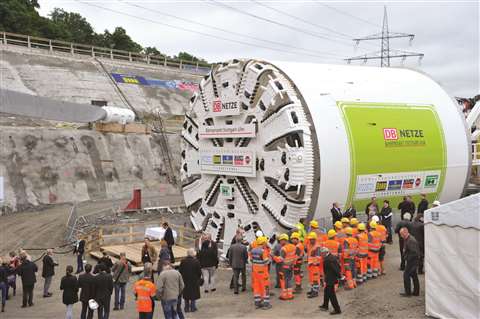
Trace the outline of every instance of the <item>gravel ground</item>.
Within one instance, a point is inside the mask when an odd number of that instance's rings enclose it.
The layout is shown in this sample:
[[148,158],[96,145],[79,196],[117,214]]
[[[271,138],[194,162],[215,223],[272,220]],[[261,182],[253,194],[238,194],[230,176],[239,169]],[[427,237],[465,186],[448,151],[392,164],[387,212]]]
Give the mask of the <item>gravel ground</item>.
[[[352,291],[339,290],[338,297],[343,311],[342,318],[425,318],[424,278],[420,275],[421,297],[403,298],[398,295],[403,289],[402,273],[398,271],[399,255],[397,241],[395,244],[387,247],[386,266],[387,275],[372,280]],[[288,302],[278,300],[279,290],[273,289],[275,295],[272,299],[273,309],[266,311],[254,310],[253,299],[250,289],[236,296],[228,287],[231,274],[231,270],[220,268],[218,272],[218,288],[215,293],[203,294],[198,303],[199,311],[193,314],[187,314],[186,318],[329,318],[329,314],[319,311],[320,299],[308,300],[304,294]],[[9,249],[30,246],[45,247],[58,245],[63,242],[64,228],[69,210],[69,206],[59,206],[36,213],[23,213],[0,217],[0,253],[5,254]],[[43,279],[38,274],[33,307],[21,309],[21,287],[15,297],[8,301],[5,313],[0,314],[0,318],[22,319],[21,318],[47,319],[64,317],[65,308],[61,301],[60,279],[67,264],[75,265],[75,259],[72,254],[65,255],[54,255],[60,264],[56,271],[56,275],[52,284],[53,297],[45,299],[41,297]],[[135,304],[129,285],[126,309],[120,312],[111,312],[110,318],[136,318]],[[79,214],[87,214],[111,204],[107,201],[89,204],[81,209]],[[81,305],[77,303],[74,307],[74,316],[79,317]],[[172,204],[177,201],[181,202],[181,198],[170,197],[164,200]],[[159,303],[154,318],[163,318]],[[41,262],[38,262],[39,271],[41,275]],[[32,254],[34,259],[40,252]],[[132,276],[131,283],[136,279]]]

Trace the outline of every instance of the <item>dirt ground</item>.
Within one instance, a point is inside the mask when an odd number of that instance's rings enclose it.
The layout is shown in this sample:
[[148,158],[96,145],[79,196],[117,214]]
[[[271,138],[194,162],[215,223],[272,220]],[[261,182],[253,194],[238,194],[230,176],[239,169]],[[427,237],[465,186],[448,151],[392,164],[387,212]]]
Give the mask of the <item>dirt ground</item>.
[[[396,241],[393,246],[387,246],[386,267],[386,275],[368,282],[353,291],[339,290],[338,297],[343,312],[340,318],[425,318],[424,278],[420,275],[421,297],[402,298],[398,294],[403,290],[402,272],[398,271],[399,261],[398,245]],[[198,302],[199,312],[186,314],[187,318],[330,318],[329,314],[318,310],[322,295],[316,299],[307,299],[304,293],[291,301],[285,302],[278,299],[279,293],[278,289],[273,289],[275,296],[271,298],[273,308],[267,311],[254,309],[251,290],[235,296],[229,287],[231,270],[219,268],[217,279],[217,292],[204,294]],[[0,254],[5,254],[9,249],[30,246],[53,246],[63,243],[64,226],[70,209],[66,206],[53,208],[37,213],[24,213],[0,217]],[[17,292],[17,296],[11,298],[7,303],[5,313],[0,313],[0,318],[19,319],[47,319],[64,317],[65,307],[61,302],[60,280],[66,265],[70,264],[75,265],[75,256],[68,254],[53,256],[60,264],[56,271],[51,290],[53,298],[41,298],[43,283],[41,276],[41,262],[37,262],[39,269],[34,295],[34,306],[25,309],[21,309],[21,287]],[[126,309],[120,312],[111,310],[110,318],[138,318],[130,284],[127,289],[128,293]],[[109,202],[99,202],[82,209],[81,214],[86,214],[97,209],[109,206]],[[77,303],[74,307],[74,317],[79,317],[81,305]],[[163,318],[159,302],[154,318]],[[31,254],[34,259],[41,252]],[[132,276],[131,283],[136,280],[136,276]],[[168,197],[170,203],[176,199]]]

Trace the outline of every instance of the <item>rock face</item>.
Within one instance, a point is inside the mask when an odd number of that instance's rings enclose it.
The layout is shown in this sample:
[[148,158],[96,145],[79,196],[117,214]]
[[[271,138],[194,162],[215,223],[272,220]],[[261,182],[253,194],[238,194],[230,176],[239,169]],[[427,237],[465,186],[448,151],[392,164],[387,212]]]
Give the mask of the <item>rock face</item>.
[[[4,193],[3,212],[12,212],[25,210],[48,204],[112,198],[128,198],[134,188],[141,188],[144,194],[179,193],[178,188],[170,184],[168,180],[159,137],[154,135],[101,133],[87,129],[61,128],[53,128],[51,122],[13,117],[2,117],[0,121],[0,174],[4,180]],[[117,85],[137,112],[147,115],[151,112],[175,115],[183,114],[191,96],[191,84],[199,83],[201,76],[173,69],[107,60],[98,61],[92,58],[51,55],[24,48],[0,45],[0,85],[4,88],[41,96],[80,103],[90,104],[94,100],[106,101],[109,106],[127,107],[118,91]],[[181,160],[179,135],[167,134],[174,173],[178,173]],[[107,73],[123,74],[142,79],[156,80],[142,84],[113,82]]]
[[[176,194],[180,191],[169,183],[158,138],[150,135],[132,134],[125,135],[109,133],[103,134],[88,130],[40,128],[11,128],[3,127],[0,142],[0,170],[5,182],[5,211],[27,210],[40,205],[110,198],[124,198],[130,196],[134,188],[140,188],[146,194],[164,193]],[[174,170],[178,173],[180,162],[180,149],[171,147],[171,155],[174,159]],[[167,136],[169,145],[179,145],[181,137],[172,134]]]

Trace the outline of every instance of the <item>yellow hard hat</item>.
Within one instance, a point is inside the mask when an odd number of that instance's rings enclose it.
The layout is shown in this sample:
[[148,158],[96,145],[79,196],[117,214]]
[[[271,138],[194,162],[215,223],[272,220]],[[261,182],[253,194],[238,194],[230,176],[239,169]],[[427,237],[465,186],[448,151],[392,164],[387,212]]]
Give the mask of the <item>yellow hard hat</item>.
[[319,226],[317,221],[316,220],[312,220],[311,222],[310,220],[310,226],[313,228],[318,228]]
[[352,226],[357,225],[358,225],[359,222],[357,218],[352,218],[350,221],[350,223]]
[[336,234],[337,234],[335,230],[331,229],[330,229],[327,234],[328,236],[328,238],[332,238],[336,236]]
[[265,244],[266,242],[267,244],[267,237],[263,236],[261,236],[256,239],[256,244],[260,246]]
[[317,234],[315,232],[311,232],[307,235],[307,239],[314,239],[316,240],[317,238]]
[[284,234],[281,234],[278,238],[279,241],[283,240],[287,240],[287,241],[289,240],[289,236],[287,234],[283,233]]
[[290,239],[298,239],[299,241],[300,237],[300,234],[297,232],[293,232],[290,237]]
[[347,235],[352,235],[353,233],[353,229],[350,227],[346,227],[345,231]]
[[375,229],[377,225],[378,224],[374,221],[371,221],[370,224],[370,228]]
[[366,230],[366,225],[363,223],[359,223],[357,229],[362,231]]
[[349,223],[350,222],[348,218],[344,217],[342,218],[341,219],[341,223]]
[[340,221],[336,221],[334,225],[335,227],[341,229],[343,226],[342,222]]

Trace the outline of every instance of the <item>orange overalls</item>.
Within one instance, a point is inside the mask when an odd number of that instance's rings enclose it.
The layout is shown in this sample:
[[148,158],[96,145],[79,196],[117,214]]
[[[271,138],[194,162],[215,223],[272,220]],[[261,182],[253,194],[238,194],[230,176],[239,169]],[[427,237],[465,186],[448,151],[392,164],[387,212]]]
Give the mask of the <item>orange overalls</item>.
[[305,249],[304,245],[300,240],[296,245],[298,255],[296,256],[298,257],[295,263],[294,264],[293,271],[296,288],[300,289],[301,287],[302,280],[303,276],[302,269],[303,260]]
[[259,307],[263,304],[268,305],[270,304],[269,295],[269,275],[268,266],[270,261],[269,258],[269,251],[264,247],[260,246],[252,249],[250,253],[252,265],[252,283],[254,298],[255,306]]
[[[320,251],[321,247],[316,243],[316,244],[308,246],[307,253],[307,259],[309,278],[309,283],[311,287],[311,291],[317,295],[318,295],[320,284],[320,264],[322,260]],[[323,274],[323,269],[322,272]]]
[[[321,249],[321,247],[325,247],[325,243],[328,239],[328,237],[326,233],[324,232],[319,230],[317,233],[317,245],[319,245]],[[323,264],[323,258],[320,254],[319,259],[319,263],[320,279],[322,283],[324,279]]]
[[357,236],[359,232],[357,227],[353,227],[352,225],[351,229],[352,227],[352,237],[356,238],[356,236]]
[[346,289],[351,289],[356,288],[356,283],[354,280],[354,273],[356,272],[355,267],[355,257],[358,251],[358,240],[352,237],[347,237],[344,242],[344,248],[342,253],[344,262],[345,275],[346,283]]
[[298,258],[297,247],[291,243],[287,243],[280,249],[280,256],[275,256],[275,260],[277,263],[281,263],[280,280],[281,291],[280,300],[289,300],[294,298],[293,293],[292,283],[293,271],[293,267]]
[[364,231],[365,232],[361,232],[357,235],[358,245],[358,250],[357,259],[359,262],[359,267],[358,267],[356,279],[357,279],[357,283],[362,283],[366,281],[367,280],[368,260],[368,253],[369,249],[368,238],[368,233]]
[[[387,230],[385,226],[378,223],[375,230],[381,234],[381,249],[379,254],[383,253],[382,252],[382,250],[384,255],[385,253],[385,246],[388,234]],[[384,270],[383,267],[383,259],[380,261],[379,259],[379,273],[382,274]]]
[[374,278],[378,276],[379,270],[379,254],[381,247],[381,240],[382,236],[377,230],[371,230],[368,235],[368,244],[369,250],[368,254],[369,266],[367,273],[367,278]]

